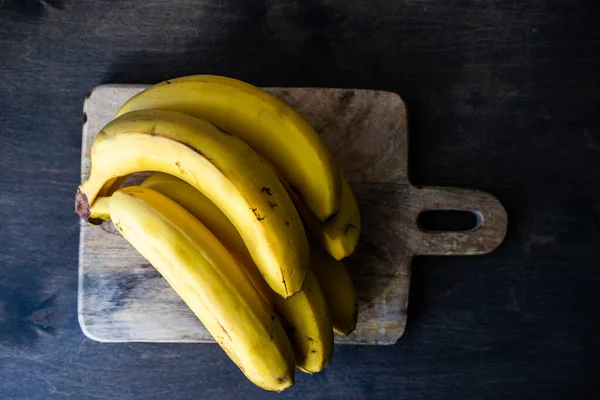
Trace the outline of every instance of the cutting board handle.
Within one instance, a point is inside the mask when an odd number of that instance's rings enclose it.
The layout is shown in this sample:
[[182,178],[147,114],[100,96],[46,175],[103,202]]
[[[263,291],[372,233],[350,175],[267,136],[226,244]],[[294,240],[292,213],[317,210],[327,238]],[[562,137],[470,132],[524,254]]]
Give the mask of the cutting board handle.
[[[498,247],[506,235],[507,223],[507,214],[501,203],[493,196],[486,192],[470,189],[447,187],[412,187],[411,194],[411,208],[413,212],[415,227],[411,242],[412,251],[416,255],[473,255],[489,253]],[[466,231],[427,231],[422,228],[417,221],[420,214],[425,211],[433,211],[435,210],[451,210],[468,211],[474,213],[477,218],[477,224],[473,229]]]

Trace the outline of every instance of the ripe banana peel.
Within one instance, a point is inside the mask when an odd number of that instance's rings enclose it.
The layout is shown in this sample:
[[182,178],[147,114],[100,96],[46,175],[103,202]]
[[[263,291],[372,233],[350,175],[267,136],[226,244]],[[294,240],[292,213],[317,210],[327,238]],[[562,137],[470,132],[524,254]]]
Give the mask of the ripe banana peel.
[[309,250],[305,232],[295,207],[281,183],[263,159],[239,138],[221,130],[210,123],[179,112],[159,110],[144,110],[127,113],[115,119],[105,126],[94,140],[91,154],[92,168],[89,179],[80,186],[76,198],[76,211],[87,222],[100,217],[93,205],[98,195],[114,183],[115,178],[142,171],[158,171],[176,176],[189,183],[209,198],[230,220],[242,238],[260,272],[270,287],[285,298],[301,290],[309,265]]
[[128,241],[158,270],[201,321],[229,356],[252,382],[267,390],[281,391],[294,384],[294,360],[292,347],[281,324],[271,308],[260,295],[232,255],[206,227],[173,200],[149,188],[128,187],[116,191],[108,201],[109,214],[115,226]]
[[155,109],[178,111],[204,119],[224,130],[238,136],[263,157],[269,160],[281,170],[285,178],[298,192],[316,218],[321,221],[327,221],[339,212],[342,191],[339,170],[332,155],[317,132],[296,111],[274,96],[250,84],[231,78],[209,75],[195,75],[165,81],[147,89],[128,100],[117,112],[117,117],[136,110]]
[[[304,284],[303,289],[290,298],[285,299],[270,289],[260,275],[249,254],[245,244],[235,228],[223,213],[205,196],[187,183],[171,175],[156,173],[147,178],[140,186],[152,189],[172,199],[187,210],[206,226],[225,247],[229,249],[265,300],[272,305],[282,319],[283,326],[292,342],[295,353],[296,363],[301,370],[312,373],[321,371],[330,361],[333,351],[333,330],[327,301],[313,272],[308,271]],[[323,269],[326,265],[311,264],[311,270]],[[355,300],[335,307],[337,311],[345,305],[353,307]],[[333,280],[328,284],[335,285],[336,276],[329,276]],[[348,300],[342,295],[338,301]],[[342,318],[345,310],[341,310]],[[350,289],[353,291],[350,281]]]

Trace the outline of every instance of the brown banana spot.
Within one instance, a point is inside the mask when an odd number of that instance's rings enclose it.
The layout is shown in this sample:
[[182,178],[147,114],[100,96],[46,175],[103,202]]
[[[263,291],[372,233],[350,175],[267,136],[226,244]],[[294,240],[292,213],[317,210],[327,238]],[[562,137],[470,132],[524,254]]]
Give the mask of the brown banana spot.
[[261,216],[258,212],[258,208],[252,208],[251,210],[253,211],[255,216],[258,221],[261,221],[265,219],[266,217]]
[[285,280],[282,276],[282,282],[284,286],[285,293],[288,294],[287,285]]
[[326,220],[320,221],[323,223],[321,224],[326,224],[337,217],[339,213],[339,211],[337,211],[335,212],[325,219]]
[[261,189],[261,193],[266,193],[268,195],[273,195],[273,191],[269,188],[268,187],[264,187]]
[[[204,158],[212,164],[216,168],[221,172],[224,173],[219,167],[215,164],[213,159],[209,157],[201,151],[197,149],[191,145],[183,141],[178,140],[169,138],[167,139],[172,140],[185,146],[194,152],[198,154]],[[156,129],[154,125],[153,130]],[[161,136],[163,135],[158,135]]]
[[154,137],[155,136],[162,136],[156,133],[156,129],[157,125],[155,124],[153,124],[151,128],[146,132],[145,133],[149,135]]
[[219,127],[214,126],[220,131],[220,132],[224,134],[230,136],[234,136],[231,133]]
[[351,228],[357,229],[357,228],[354,224],[351,224],[347,225],[344,231],[344,232],[346,235]]
[[274,208],[278,206],[278,205],[279,204],[275,203],[269,201],[268,203],[271,208]]
[[224,326],[220,323],[221,322],[217,320],[217,322],[220,327],[223,331],[223,332],[227,337],[230,340],[228,341],[232,341],[232,340],[228,332]]

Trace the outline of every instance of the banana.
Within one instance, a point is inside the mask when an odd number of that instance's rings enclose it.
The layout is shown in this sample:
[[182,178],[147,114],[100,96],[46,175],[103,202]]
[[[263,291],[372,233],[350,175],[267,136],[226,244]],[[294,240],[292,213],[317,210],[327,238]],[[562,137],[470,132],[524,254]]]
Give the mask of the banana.
[[150,87],[127,101],[117,112],[117,117],[135,110],[158,109],[178,111],[204,119],[224,130],[238,136],[263,157],[272,161],[284,174],[285,179],[296,189],[312,212],[321,221],[326,221],[338,212],[341,199],[341,183],[338,169],[333,157],[318,134],[296,111],[274,96],[250,84],[234,79],[220,76],[204,75],[196,75],[169,80]]
[[323,223],[319,221],[303,201],[301,197],[294,189],[283,180],[282,181],[309,231],[317,238],[325,250],[336,260],[340,260],[352,254],[357,246],[360,234],[361,224],[359,209],[352,191],[346,179],[341,174],[342,188],[342,196],[339,212],[327,221]]
[[[183,207],[204,224],[226,248],[230,250],[261,295],[279,313],[284,327],[293,345],[296,363],[301,370],[312,373],[321,371],[330,361],[333,351],[333,330],[326,299],[317,280],[310,270],[307,274],[303,289],[290,298],[284,299],[269,288],[264,280],[259,274],[242,239],[236,229],[218,207],[205,196],[189,184],[173,176],[156,172],[139,185],[154,190],[170,198]],[[325,269],[328,265],[315,265],[315,270]]]
[[250,381],[267,390],[281,391],[294,384],[294,365],[292,347],[280,322],[246,276],[238,263],[209,230],[174,201],[151,189],[138,187],[126,187],[115,192],[109,199],[109,212],[114,225],[129,242],[158,270],[185,302]]
[[283,317],[282,323],[292,343],[295,353],[295,362],[300,370],[307,373],[315,373],[324,369],[329,363],[333,353],[333,329],[327,302],[314,274],[309,270],[302,291],[286,300],[279,296],[275,299],[274,306],[275,310]]
[[328,254],[316,243],[314,243],[314,239],[310,239],[309,242],[311,250],[311,270],[314,274],[324,295],[329,308],[333,328],[336,333],[346,336],[355,330],[357,322],[358,314],[357,296],[350,275],[342,262],[334,259]]
[[258,155],[240,139],[221,130],[208,122],[178,112],[159,110],[145,110],[128,113],[108,123],[95,138],[91,153],[92,169],[89,179],[80,185],[76,198],[76,211],[84,220],[89,221],[99,217],[94,210],[94,202],[99,193],[113,183],[114,178],[141,171],[158,171],[178,176],[206,195],[231,221],[241,236],[260,272],[270,287],[285,298],[301,290],[309,264],[309,250],[306,235],[296,209],[278,178]]

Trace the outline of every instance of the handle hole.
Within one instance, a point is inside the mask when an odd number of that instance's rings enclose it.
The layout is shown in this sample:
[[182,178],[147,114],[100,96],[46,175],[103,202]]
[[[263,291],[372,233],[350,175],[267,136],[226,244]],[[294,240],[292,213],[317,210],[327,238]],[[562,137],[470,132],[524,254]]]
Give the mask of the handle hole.
[[466,210],[428,210],[420,213],[417,219],[418,226],[424,231],[435,232],[451,232],[470,231],[479,228],[481,224],[481,216],[478,212]]

